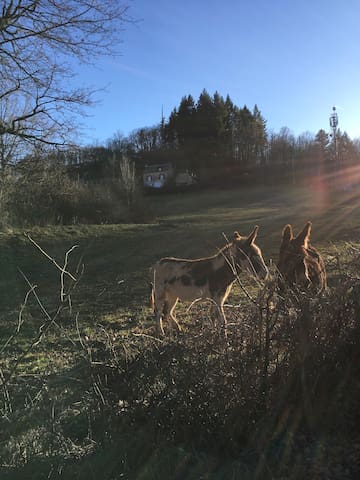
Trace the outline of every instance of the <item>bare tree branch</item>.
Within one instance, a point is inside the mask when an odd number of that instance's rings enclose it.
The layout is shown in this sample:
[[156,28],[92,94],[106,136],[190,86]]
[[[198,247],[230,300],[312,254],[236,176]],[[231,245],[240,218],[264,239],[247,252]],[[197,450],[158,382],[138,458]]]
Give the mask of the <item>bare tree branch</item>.
[[[84,108],[91,105],[94,91],[87,88],[78,89],[69,87],[69,81],[74,75],[74,64],[79,63],[93,63],[97,57],[105,55],[118,55],[123,30],[126,23],[134,21],[128,16],[128,5],[119,0],[27,0],[4,0],[0,12],[0,100],[9,106],[6,110],[0,109],[0,137],[3,143],[14,137],[27,144],[35,144],[39,142],[49,145],[64,145],[74,136],[76,115],[84,114]],[[1,157],[1,168],[6,162],[7,156]]]
[[28,238],[31,243],[48,259],[56,266],[56,268],[60,270],[61,274],[61,282],[63,286],[63,280],[64,274],[68,275],[73,281],[77,281],[77,279],[69,272],[66,269],[68,261],[68,257],[71,252],[76,248],[79,246],[75,245],[67,252],[66,253],[64,266],[62,267],[58,264],[54,258],[53,258],[44,250],[32,239],[30,235],[25,233],[24,235]]
[[[24,301],[19,313],[18,323],[15,331],[0,349],[1,354],[13,340],[20,329],[23,322],[22,315],[30,296],[33,295],[45,319],[44,323],[40,326],[37,333],[28,345],[13,363],[5,376],[0,368],[0,387],[3,391],[4,396],[7,396],[7,386],[10,380],[16,372],[21,362],[30,351],[40,343],[45,333],[54,325],[61,331],[63,331],[62,327],[57,322],[58,318],[65,307],[66,300],[70,299],[72,294],[78,283],[74,276],[65,270],[68,262],[68,258],[70,254],[76,247],[75,245],[67,251],[65,255],[64,267],[60,267],[55,261],[28,236],[29,240],[38,248],[39,248],[46,258],[50,260],[57,268],[61,270],[61,276],[65,273],[69,275],[74,280],[71,286],[65,294],[63,288],[63,277],[61,277],[61,287],[60,302],[54,313],[50,314],[44,305],[36,290],[36,285],[32,284],[22,270],[18,268],[19,272],[25,281],[29,288],[28,292],[26,293]],[[69,341],[75,345],[74,341],[70,336],[66,335]]]

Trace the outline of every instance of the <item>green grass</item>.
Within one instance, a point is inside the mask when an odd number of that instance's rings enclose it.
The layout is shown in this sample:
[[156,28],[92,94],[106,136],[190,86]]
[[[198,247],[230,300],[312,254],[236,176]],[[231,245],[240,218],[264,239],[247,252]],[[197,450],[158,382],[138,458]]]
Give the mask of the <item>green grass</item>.
[[[81,358],[78,335],[74,320],[77,315],[80,334],[92,345],[108,336],[115,342],[124,342],[133,332],[153,334],[153,321],[148,305],[148,291],[149,269],[156,260],[164,256],[196,257],[213,254],[236,229],[246,236],[256,223],[260,228],[257,243],[262,249],[266,263],[277,261],[282,229],[286,223],[292,223],[296,233],[308,219],[313,222],[312,241],[324,255],[331,276],[334,254],[348,242],[358,245],[360,233],[360,194],[335,192],[326,193],[313,188],[282,188],[258,187],[251,189],[213,190],[148,196],[146,200],[155,220],[148,224],[53,227],[34,228],[26,232],[50,255],[62,266],[66,251],[77,245],[69,260],[68,269],[74,273],[81,264],[85,267],[79,283],[72,295],[72,311],[65,311],[38,345],[34,346],[20,361],[17,373],[24,378],[35,379],[38,374],[54,375],[64,391],[70,377],[75,382],[69,389],[73,403],[79,397],[81,388]],[[52,313],[59,303],[60,289],[60,272],[34,247],[21,230],[9,229],[0,233],[0,349],[18,326],[20,309],[29,287],[21,273],[31,282],[48,312]],[[32,295],[23,311],[24,321],[14,340],[0,354],[0,367],[6,371],[27,348],[45,321],[45,317]],[[151,450],[142,453],[148,457],[144,464],[149,471],[138,471],[136,478],[159,478],[159,467],[166,473],[176,468],[188,470],[188,478],[198,478],[204,474],[204,461],[199,454],[192,455],[169,446],[168,466],[159,461]],[[78,478],[82,478],[85,470],[101,471],[106,461],[109,470],[119,468],[119,464],[106,460],[108,452],[100,451],[80,468],[76,472]],[[243,467],[239,464],[218,465],[218,460],[214,460],[213,473],[203,478],[231,478],[232,472]],[[238,304],[241,292],[236,288],[230,300]],[[180,319],[185,324],[188,317],[180,307]],[[141,449],[142,441],[134,439],[134,449]],[[106,479],[117,478],[111,470]],[[25,478],[19,469],[19,478]]]
[[[258,187],[252,190],[216,190],[164,195],[148,196],[147,198],[156,219],[151,224],[54,227],[35,228],[28,233],[52,257],[62,264],[66,251],[74,245],[79,245],[71,257],[70,267],[74,269],[79,261],[86,266],[76,297],[79,304],[87,313],[101,316],[116,312],[120,307],[130,308],[142,306],[147,295],[148,269],[159,257],[170,255],[188,257],[194,257],[212,254],[225,242],[223,234],[229,237],[235,229],[242,234],[248,234],[255,224],[261,225],[257,242],[262,249],[265,259],[276,261],[283,227],[288,222],[292,223],[296,232],[309,219],[313,221],[312,241],[325,252],[331,249],[332,242],[357,241],[360,230],[359,199],[332,193],[328,197],[326,202],[320,201],[316,190],[263,188]],[[19,269],[31,280],[46,297],[59,281],[59,273],[27,239],[19,229],[0,233],[0,307],[2,312],[16,310],[23,299],[27,286],[19,273]]]

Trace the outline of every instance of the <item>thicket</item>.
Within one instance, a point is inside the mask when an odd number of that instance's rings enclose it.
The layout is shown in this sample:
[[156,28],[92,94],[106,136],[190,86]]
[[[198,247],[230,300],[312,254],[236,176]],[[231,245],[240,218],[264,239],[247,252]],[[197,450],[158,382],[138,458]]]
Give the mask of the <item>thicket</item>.
[[[23,305],[16,334],[1,345],[1,404],[0,447],[2,479],[37,471],[37,478],[86,478],[90,473],[96,478],[171,478],[176,468],[180,478],[198,478],[207,471],[207,478],[251,478],[358,478],[360,471],[359,413],[360,387],[360,279],[358,275],[359,252],[349,245],[346,260],[337,258],[328,268],[332,275],[331,287],[326,294],[314,298],[302,291],[278,291],[275,281],[264,286],[256,298],[243,298],[239,309],[233,308],[229,317],[229,330],[227,340],[212,325],[206,308],[196,309],[183,335],[169,333],[165,339],[154,338],[154,324],[136,326],[127,333],[95,326],[90,336],[85,333],[70,300],[78,281],[67,274],[67,253],[64,266],[58,266],[62,288],[58,307],[47,313],[38,297],[35,302],[46,321],[27,346],[15,340],[36,310]],[[66,354],[71,360],[66,371],[38,371],[32,375],[23,368],[24,360],[55,329],[60,338],[52,346],[52,355],[64,355],[60,339],[71,339],[71,348]],[[29,281],[29,296],[33,296],[34,288]]]
[[136,222],[146,221],[149,213],[142,198],[142,192],[137,179],[133,173],[132,162],[125,158],[120,163],[121,170],[118,176],[111,178],[100,178],[96,181],[85,181],[76,178],[60,159],[47,155],[27,158],[17,164],[7,175],[3,175],[0,181],[0,209],[1,215],[0,226],[24,226],[62,224],[94,224]]

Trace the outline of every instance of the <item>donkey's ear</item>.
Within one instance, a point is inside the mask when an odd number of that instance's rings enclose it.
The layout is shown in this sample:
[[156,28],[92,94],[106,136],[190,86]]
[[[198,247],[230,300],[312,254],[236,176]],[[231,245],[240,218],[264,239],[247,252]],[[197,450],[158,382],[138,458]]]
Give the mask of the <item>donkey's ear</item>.
[[297,236],[295,240],[296,240],[296,242],[301,244],[302,245],[307,246],[310,237],[312,224],[309,220],[305,225],[303,229]]
[[293,235],[292,228],[290,224],[287,224],[284,228],[282,233],[283,237],[283,241],[282,239],[283,244],[287,244],[288,243],[293,239]]
[[254,228],[254,229],[247,238],[247,242],[250,244],[254,243],[255,239],[256,239],[259,227],[259,226],[256,225]]

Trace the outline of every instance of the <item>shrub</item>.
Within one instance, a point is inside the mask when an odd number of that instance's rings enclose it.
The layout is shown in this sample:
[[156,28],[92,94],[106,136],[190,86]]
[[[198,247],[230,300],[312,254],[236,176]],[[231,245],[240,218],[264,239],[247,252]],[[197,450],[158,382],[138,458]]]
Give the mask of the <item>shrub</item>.
[[226,341],[208,326],[193,325],[185,334],[162,342],[134,341],[126,347],[126,356],[117,358],[117,364],[103,372],[104,390],[115,395],[112,401],[121,401],[132,422],[140,425],[147,421],[153,430],[161,431],[173,441],[221,452],[234,453],[241,448],[257,445],[261,449],[268,447],[288,434],[343,432],[355,431],[359,415],[355,405],[360,395],[359,368],[360,344],[360,326],[355,314],[353,289],[359,287],[352,285],[341,286],[326,296],[312,299],[303,293],[288,293],[285,299],[270,291],[271,300],[254,307],[251,314],[238,314],[236,325]]
[[[134,337],[127,342],[125,350],[122,344],[107,351],[112,354],[92,369],[108,406],[112,406],[113,423],[111,428],[122,430],[124,418],[134,428],[144,428],[153,433],[154,442],[163,438],[172,445],[181,445],[224,458],[243,458],[244,452],[248,452],[247,462],[253,458],[260,470],[270,464],[270,471],[286,478],[301,478],[313,468],[319,468],[332,478],[337,478],[334,472],[344,464],[354,477],[359,473],[358,462],[360,452],[349,447],[358,440],[360,385],[360,315],[359,303],[360,282],[349,266],[328,293],[314,298],[304,291],[279,292],[274,284],[264,288],[257,300],[257,305],[244,305],[244,310],[234,311],[230,320],[232,324],[227,340],[204,322],[204,310],[198,310],[198,315],[186,333],[158,341],[144,336]],[[312,457],[311,453],[319,442],[330,452],[333,444],[337,445],[337,455],[321,460]],[[314,467],[313,462],[321,464]]]
[[150,213],[145,207],[139,190],[129,192],[119,183],[115,184],[110,182],[106,183],[90,184],[79,182],[69,178],[65,167],[59,163],[32,159],[21,163],[13,174],[8,176],[2,180],[0,192],[0,201],[1,221],[2,225],[14,225],[24,226],[54,224],[92,223],[96,224],[146,221]]

